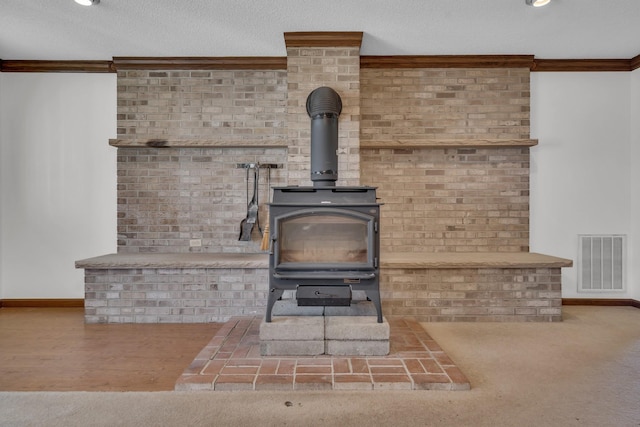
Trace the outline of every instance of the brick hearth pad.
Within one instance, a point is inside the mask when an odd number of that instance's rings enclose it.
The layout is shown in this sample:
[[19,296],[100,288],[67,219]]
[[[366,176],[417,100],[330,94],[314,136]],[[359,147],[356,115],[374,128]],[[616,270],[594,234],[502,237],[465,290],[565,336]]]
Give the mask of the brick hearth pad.
[[439,346],[416,321],[409,319],[390,319],[390,354],[386,356],[372,357],[326,356],[260,356],[259,327],[262,319],[257,317],[234,317],[224,324],[178,379],[174,390],[183,391],[207,390],[216,391],[252,390],[470,390],[470,385],[466,377]]

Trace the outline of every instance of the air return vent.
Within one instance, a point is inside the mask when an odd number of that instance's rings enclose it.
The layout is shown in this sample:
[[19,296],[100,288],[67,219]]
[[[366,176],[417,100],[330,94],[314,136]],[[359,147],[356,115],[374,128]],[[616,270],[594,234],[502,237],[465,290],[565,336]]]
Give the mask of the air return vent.
[[625,291],[626,245],[626,235],[579,235],[578,272],[578,281],[579,291],[597,292],[606,291]]

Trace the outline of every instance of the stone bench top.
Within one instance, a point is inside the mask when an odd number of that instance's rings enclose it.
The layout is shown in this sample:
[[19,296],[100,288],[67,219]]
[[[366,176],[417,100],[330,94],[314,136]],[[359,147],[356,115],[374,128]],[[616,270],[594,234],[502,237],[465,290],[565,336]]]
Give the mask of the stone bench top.
[[268,254],[264,253],[245,254],[227,253],[146,253],[142,254],[134,253],[121,253],[117,254],[110,254],[77,261],[74,267],[88,269],[125,269],[148,268],[269,268]]
[[516,252],[504,253],[500,252],[436,253],[389,253],[381,255],[381,268],[396,268],[419,269],[423,268],[438,269],[469,268],[547,268],[570,267],[574,264],[572,260],[558,257],[528,252]]
[[[486,253],[477,252],[471,253],[409,253],[404,252],[381,254],[381,268],[430,269],[476,268],[548,268],[571,267],[573,260],[535,253],[524,252],[510,253],[498,253],[494,252]],[[76,268],[91,269],[125,269],[148,268],[256,268],[265,269],[269,267],[268,254],[264,253],[243,254],[221,253],[148,253],[142,254],[128,253],[111,254],[80,260],[75,263]]]

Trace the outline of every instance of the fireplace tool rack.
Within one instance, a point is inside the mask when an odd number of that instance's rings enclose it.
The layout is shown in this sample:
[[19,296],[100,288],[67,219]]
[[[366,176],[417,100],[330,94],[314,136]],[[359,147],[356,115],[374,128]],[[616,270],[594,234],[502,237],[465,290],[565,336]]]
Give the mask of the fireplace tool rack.
[[[271,169],[279,169],[281,165],[270,163],[240,163],[236,165],[236,169],[246,169],[246,176],[245,180],[246,186],[246,193],[247,213],[245,218],[241,221],[240,228],[240,232],[238,240],[243,241],[251,241],[251,234],[256,224],[260,233],[264,238],[264,231],[260,224],[259,211],[259,193],[260,169],[267,169],[268,173],[267,178],[267,194],[270,195]],[[253,194],[249,199],[250,173],[253,169]]]

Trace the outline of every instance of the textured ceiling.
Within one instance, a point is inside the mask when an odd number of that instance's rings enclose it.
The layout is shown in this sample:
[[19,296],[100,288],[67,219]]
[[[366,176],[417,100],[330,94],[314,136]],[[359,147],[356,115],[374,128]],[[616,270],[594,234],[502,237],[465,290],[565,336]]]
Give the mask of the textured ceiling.
[[109,60],[116,56],[286,56],[283,32],[302,31],[364,31],[361,55],[440,55],[531,54],[544,59],[612,58],[629,59],[640,54],[640,0],[553,0],[548,7],[534,8],[526,5],[524,0],[278,0],[103,0],[98,6],[84,7],[75,4],[73,0],[0,0],[0,58],[7,60]]

